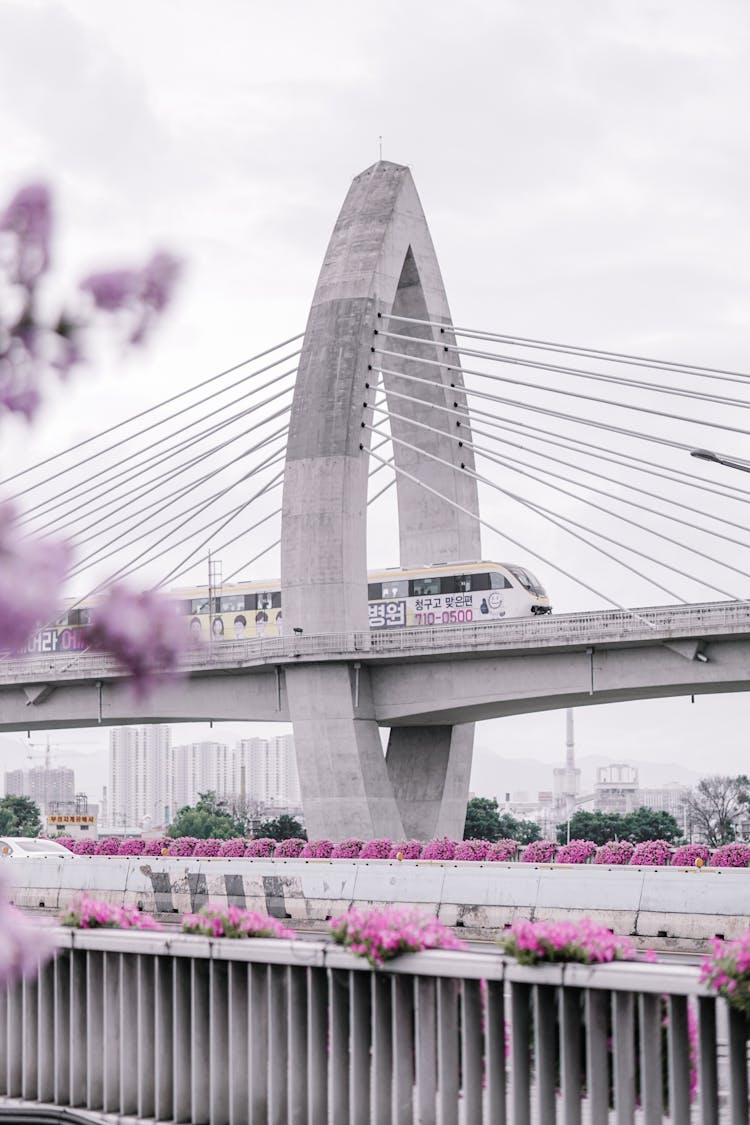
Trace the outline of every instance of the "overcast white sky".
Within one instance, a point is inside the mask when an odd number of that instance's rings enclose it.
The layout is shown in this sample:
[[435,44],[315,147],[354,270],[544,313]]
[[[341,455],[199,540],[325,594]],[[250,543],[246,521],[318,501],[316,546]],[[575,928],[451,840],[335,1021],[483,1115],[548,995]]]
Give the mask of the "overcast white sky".
[[[51,394],[41,424],[32,432],[6,421],[0,439],[0,473],[9,473],[301,330],[328,237],[351,178],[377,158],[380,134],[385,157],[411,166],[431,227],[456,324],[749,371],[748,70],[750,11],[745,3],[555,2],[379,3],[258,3],[137,0],[119,8],[92,0],[5,2],[0,8],[0,200],[32,176],[51,180],[57,200],[56,275],[71,282],[89,269],[137,262],[162,245],[183,255],[189,268],[177,302],[147,352],[123,364],[81,373],[72,386]],[[750,697],[744,695],[595,707],[577,712],[579,752],[657,758],[709,771],[746,769]],[[528,559],[488,534],[483,554],[530,562],[548,587],[557,611],[602,606],[533,556],[538,550],[631,606],[669,599],[496,495],[483,496],[483,510],[530,548]],[[485,723],[478,744],[514,756],[558,758],[565,742],[562,714]],[[689,441],[749,457],[747,436],[692,428]],[[80,782],[96,789],[104,779],[104,755],[75,759]],[[99,732],[53,733],[53,743],[98,751],[105,743]],[[380,514],[381,564],[396,563],[385,508]],[[681,581],[676,590],[693,601],[715,598],[699,584]],[[750,580],[724,572],[722,583],[747,598]],[[718,546],[738,567],[749,569],[747,551]],[[588,520],[585,507],[556,498],[560,509]],[[728,470],[706,468],[710,479],[726,483]],[[670,435],[684,435],[681,423],[663,423]],[[639,546],[651,550],[648,534],[634,533]],[[185,738],[209,735],[191,726]]]

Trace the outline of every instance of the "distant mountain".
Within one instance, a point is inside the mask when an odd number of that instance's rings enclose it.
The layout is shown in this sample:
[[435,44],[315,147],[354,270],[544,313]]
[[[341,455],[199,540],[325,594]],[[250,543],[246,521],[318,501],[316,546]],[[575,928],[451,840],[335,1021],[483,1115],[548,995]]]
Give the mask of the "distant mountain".
[[[471,779],[471,791],[479,795],[496,796],[502,803],[506,793],[526,792],[533,801],[538,791],[552,789],[554,768],[564,766],[564,758],[552,763],[533,758],[510,758],[495,750],[479,745],[475,750]],[[677,784],[694,786],[702,775],[673,762],[648,761],[632,757],[610,757],[602,755],[588,755],[577,758],[576,765],[581,771],[581,792],[592,792],[598,768],[622,761],[638,769],[641,788],[651,788]]]

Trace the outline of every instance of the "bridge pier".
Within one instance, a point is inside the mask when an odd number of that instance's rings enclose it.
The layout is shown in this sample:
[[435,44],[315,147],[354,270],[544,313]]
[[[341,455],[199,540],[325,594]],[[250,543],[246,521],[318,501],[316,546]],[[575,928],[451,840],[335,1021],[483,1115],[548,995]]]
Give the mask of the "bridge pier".
[[294,718],[295,749],[308,838],[321,839],[403,837],[404,830],[386,766],[378,726],[374,718],[369,679],[366,669],[356,670],[344,664],[287,667],[285,678],[290,711]]
[[386,758],[387,770],[407,838],[427,840],[440,835],[462,840],[468,799],[473,747],[474,724],[409,726],[391,728]]

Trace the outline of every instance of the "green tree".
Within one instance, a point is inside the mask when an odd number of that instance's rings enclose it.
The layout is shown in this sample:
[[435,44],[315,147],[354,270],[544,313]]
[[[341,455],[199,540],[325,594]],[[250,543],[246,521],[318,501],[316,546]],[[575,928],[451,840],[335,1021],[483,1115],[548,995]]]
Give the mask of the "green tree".
[[741,816],[746,813],[750,802],[750,780],[745,774],[735,777],[716,775],[701,779],[688,798],[688,813],[693,831],[711,847],[735,841],[736,836],[736,825]]
[[540,838],[541,830],[535,822],[516,818],[508,814],[500,814],[497,798],[475,797],[468,802],[464,831],[464,839],[483,839],[493,841],[509,838],[517,840],[524,845]]
[[24,796],[6,796],[0,800],[0,832],[8,836],[29,837],[36,837],[41,831],[41,824],[39,808],[31,798]]
[[[581,839],[590,840],[600,845],[614,839],[625,839],[624,816],[619,814],[579,810],[570,817],[570,839]],[[568,836],[568,822],[564,821],[557,827],[557,838],[559,843],[566,843]]]
[[639,843],[647,840],[662,839],[674,844],[682,838],[683,833],[673,815],[664,810],[656,810],[643,807],[625,815],[625,838],[634,843]]
[[497,798],[475,797],[468,800],[463,839],[481,839],[493,841],[501,839],[500,826],[500,819]]
[[179,810],[167,831],[167,835],[172,838],[190,836],[200,839],[214,838],[221,839],[229,839],[247,835],[247,822],[232,814],[226,802],[218,799],[215,792],[208,791],[200,794],[196,806],[185,806]]
[[285,839],[298,838],[307,839],[307,835],[300,821],[287,814],[282,814],[278,818],[262,821],[256,833],[257,837],[270,838],[280,841]]

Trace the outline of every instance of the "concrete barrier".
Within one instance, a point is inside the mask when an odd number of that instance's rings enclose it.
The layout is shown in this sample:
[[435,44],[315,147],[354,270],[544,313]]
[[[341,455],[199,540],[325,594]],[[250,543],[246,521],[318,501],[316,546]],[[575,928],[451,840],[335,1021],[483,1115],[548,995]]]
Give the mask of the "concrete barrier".
[[2,864],[15,905],[55,912],[65,909],[79,892],[120,905],[133,905],[153,914],[179,916],[208,902],[260,910],[300,927],[320,925],[353,905],[413,904],[440,917],[448,925],[465,929],[468,935],[490,934],[522,917],[533,920],[590,917],[621,935],[699,943],[718,935],[733,939],[750,926],[750,870],[582,865],[531,865],[444,861],[334,860],[131,857],[96,857],[69,859],[7,859]]

